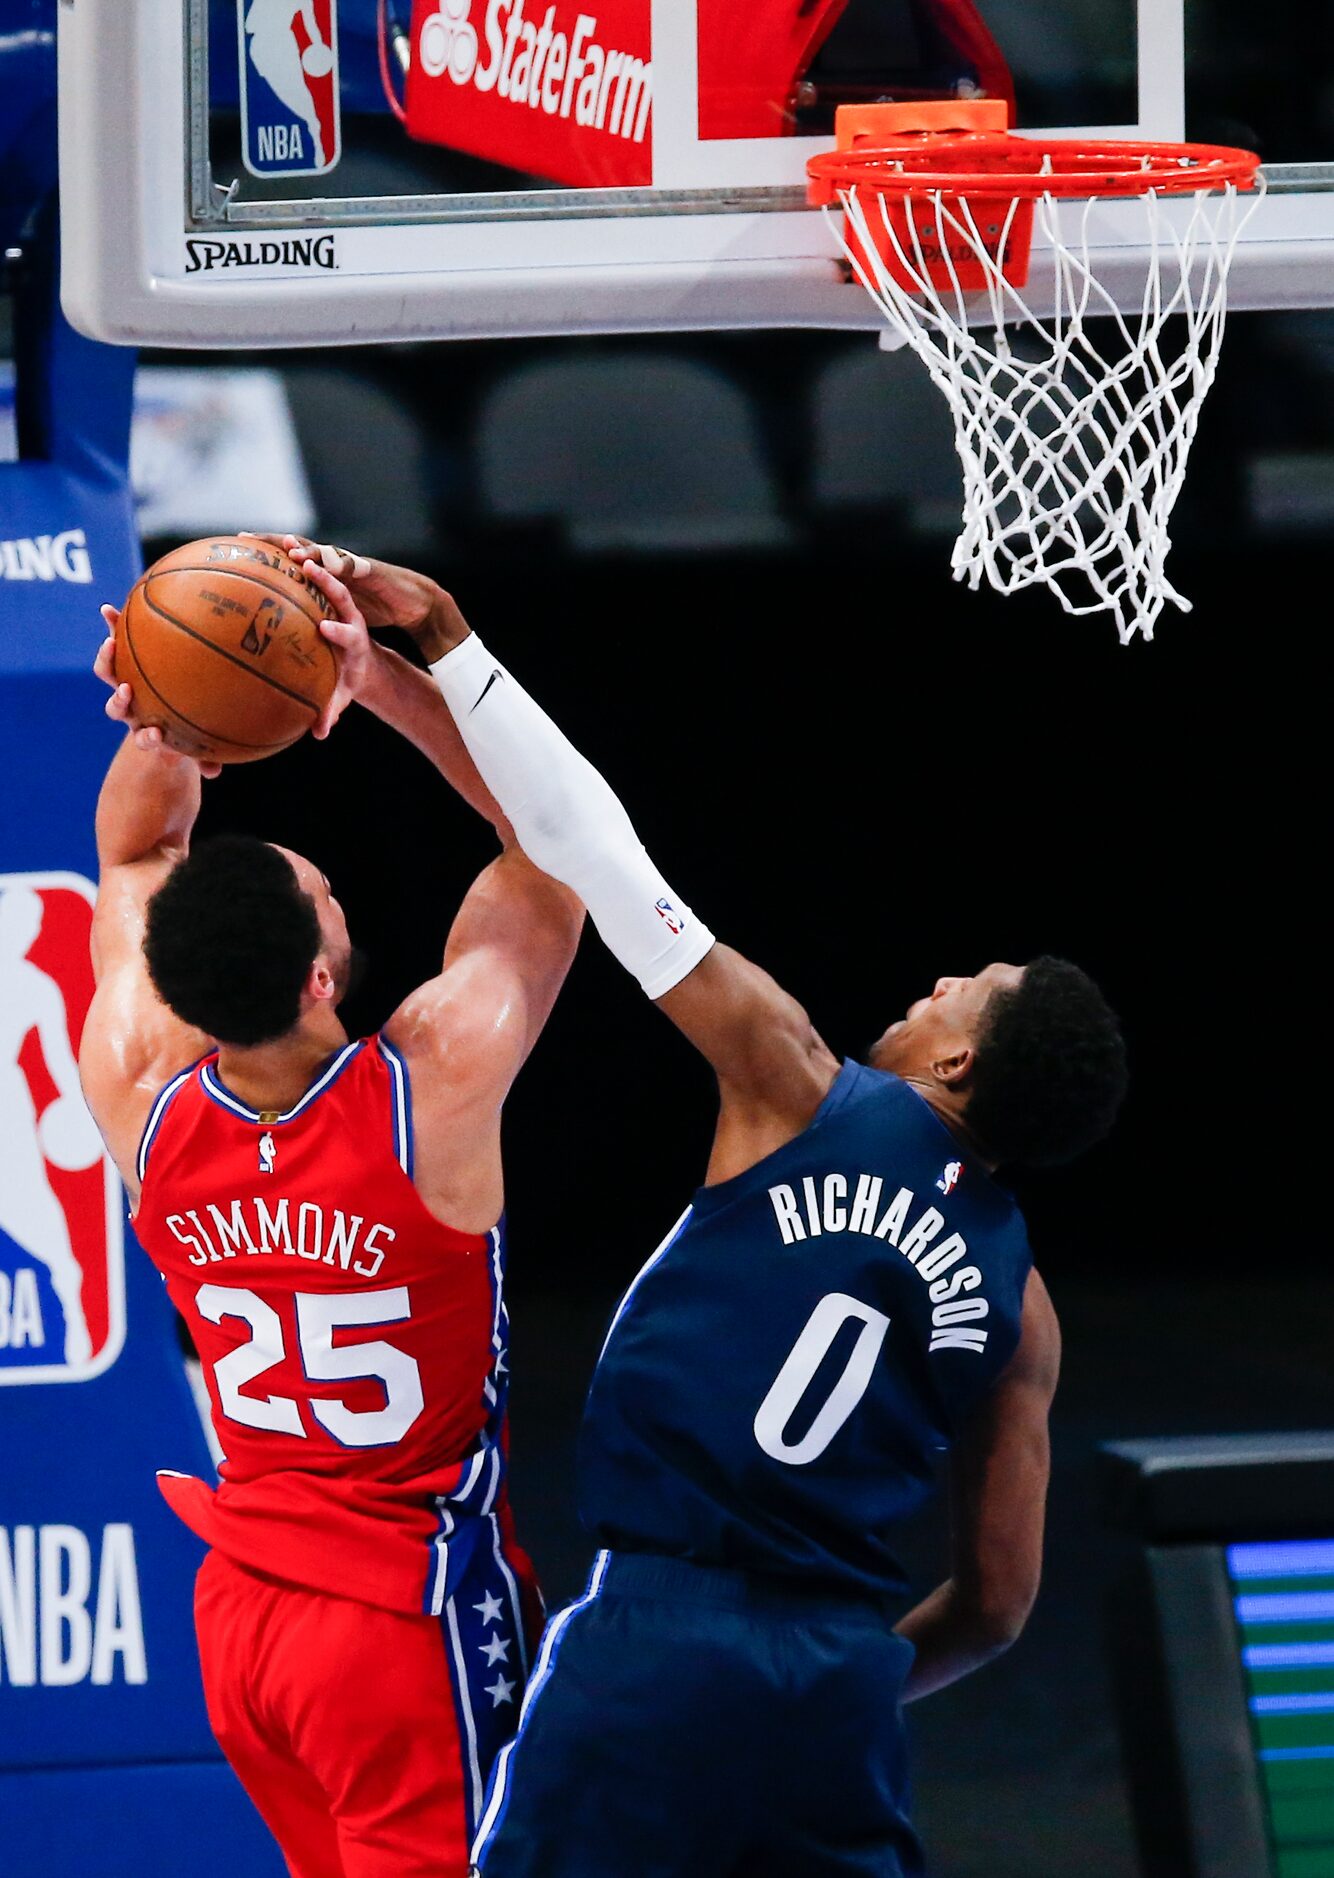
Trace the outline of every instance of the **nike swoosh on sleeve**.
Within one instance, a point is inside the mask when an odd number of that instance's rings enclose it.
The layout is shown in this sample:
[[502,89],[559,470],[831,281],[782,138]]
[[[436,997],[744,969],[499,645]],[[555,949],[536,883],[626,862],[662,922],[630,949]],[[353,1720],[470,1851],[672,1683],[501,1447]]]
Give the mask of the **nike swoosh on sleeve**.
[[491,675],[483,691],[470,709],[470,715],[478,708],[494,684],[503,677],[501,670],[497,667]]

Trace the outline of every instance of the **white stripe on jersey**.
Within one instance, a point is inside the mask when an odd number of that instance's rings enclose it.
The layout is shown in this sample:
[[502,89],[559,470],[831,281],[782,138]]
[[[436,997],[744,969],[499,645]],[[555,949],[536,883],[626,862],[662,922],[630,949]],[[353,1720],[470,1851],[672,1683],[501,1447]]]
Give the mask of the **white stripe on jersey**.
[[520,1593],[510,1565],[504,1556],[498,1518],[493,1512],[488,1518],[492,1533],[492,1550],[498,1567],[508,1586],[523,1673],[526,1680],[529,1664],[528,1651]]
[[167,1107],[172,1097],[193,1072],[194,1065],[180,1073],[163,1088],[155,1102],[142,1136],[137,1158],[137,1172],[141,1184],[145,1176],[148,1154]]
[[456,1672],[457,1684],[466,1727],[469,1769],[472,1783],[472,1804],[469,1810],[473,1821],[477,1819],[485,1797],[480,1767],[476,1728],[472,1706],[471,1692],[455,1608],[455,1600],[451,1598],[446,1607],[446,1617]]
[[404,1172],[410,1176],[412,1171],[406,1088],[406,1067],[397,1052],[382,1037],[379,1041],[380,1052],[390,1070],[393,1096],[393,1114],[395,1153]]
[[435,1554],[435,1569],[429,1606],[430,1614],[439,1616],[444,1607],[448,1567],[448,1541],[455,1528],[455,1521],[443,1498],[438,1496],[437,1505],[442,1527],[433,1542]]

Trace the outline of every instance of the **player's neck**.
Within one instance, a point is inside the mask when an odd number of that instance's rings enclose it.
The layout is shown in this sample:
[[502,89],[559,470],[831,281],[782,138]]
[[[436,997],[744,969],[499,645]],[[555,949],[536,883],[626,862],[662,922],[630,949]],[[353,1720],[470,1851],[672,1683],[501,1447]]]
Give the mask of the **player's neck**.
[[333,1006],[323,1003],[305,1015],[293,1031],[273,1042],[245,1048],[224,1045],[219,1047],[218,1074],[228,1090],[247,1106],[259,1112],[282,1112],[294,1106],[306,1092],[321,1066],[349,1040]]
[[999,1163],[990,1149],[975,1135],[966,1122],[963,1101],[955,1099],[951,1092],[926,1078],[908,1076],[904,1079],[912,1086],[965,1149],[989,1172],[994,1172]]

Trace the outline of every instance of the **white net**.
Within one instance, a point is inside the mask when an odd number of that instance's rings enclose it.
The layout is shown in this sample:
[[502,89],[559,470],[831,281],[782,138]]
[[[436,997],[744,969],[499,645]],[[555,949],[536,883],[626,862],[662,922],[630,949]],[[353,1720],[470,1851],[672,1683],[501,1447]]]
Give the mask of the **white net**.
[[[914,349],[949,402],[964,482],[963,524],[951,558],[955,577],[976,589],[983,578],[1003,594],[1046,583],[1069,614],[1112,613],[1123,644],[1139,632],[1148,640],[1165,602],[1190,609],[1165,576],[1169,522],[1223,338],[1229,268],[1240,232],[1257,201],[1227,188],[1172,198],[1172,212],[1155,191],[1142,196],[1147,264],[1141,301],[1127,312],[1097,276],[1090,237],[1098,199],[1060,204],[1050,194],[1036,199],[1034,258],[1049,245],[1055,268],[1053,313],[1040,319],[1002,273],[1005,234],[980,230],[966,201],[930,190],[913,193],[911,216],[892,216],[887,198],[870,186],[840,189],[846,226],[826,211],[896,337]],[[950,251],[983,264],[986,284],[980,291],[963,291]],[[883,257],[892,255],[913,286],[898,281]]]

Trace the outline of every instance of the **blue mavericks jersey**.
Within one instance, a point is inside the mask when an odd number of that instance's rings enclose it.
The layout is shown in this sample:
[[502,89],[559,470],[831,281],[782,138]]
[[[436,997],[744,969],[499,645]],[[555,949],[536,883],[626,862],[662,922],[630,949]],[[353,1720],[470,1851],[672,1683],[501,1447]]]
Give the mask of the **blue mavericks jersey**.
[[1031,1256],[1020,1210],[906,1082],[848,1061],[805,1132],[737,1177],[704,1189],[631,1287],[617,1312],[591,1386],[580,1444],[580,1511],[602,1546],[883,1591],[907,1588],[890,1549],[896,1528],[935,1488],[935,1460],[1015,1353]]

